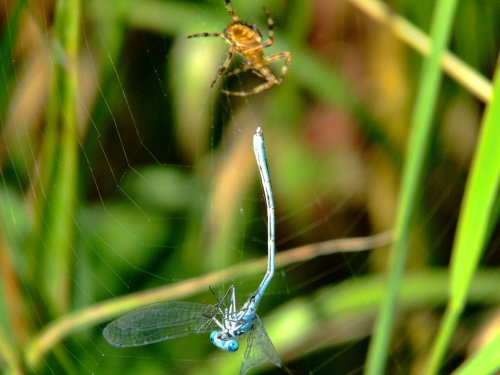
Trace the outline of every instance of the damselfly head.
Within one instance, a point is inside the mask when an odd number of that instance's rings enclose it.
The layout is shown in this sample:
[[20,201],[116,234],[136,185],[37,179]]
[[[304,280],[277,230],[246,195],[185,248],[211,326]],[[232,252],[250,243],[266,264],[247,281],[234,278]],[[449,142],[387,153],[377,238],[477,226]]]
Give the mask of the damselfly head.
[[238,350],[239,346],[238,342],[234,339],[230,338],[230,336],[219,331],[212,331],[210,335],[210,339],[213,344],[220,349],[225,350],[230,352],[234,352]]

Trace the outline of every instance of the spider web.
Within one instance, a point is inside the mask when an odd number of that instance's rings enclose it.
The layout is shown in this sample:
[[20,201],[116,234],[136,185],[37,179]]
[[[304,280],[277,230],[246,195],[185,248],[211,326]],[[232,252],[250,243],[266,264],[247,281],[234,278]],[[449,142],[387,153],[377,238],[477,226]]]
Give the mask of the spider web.
[[[405,72],[407,53],[393,40],[369,36],[376,28],[342,2],[316,1],[310,11],[315,22],[308,25],[307,15],[291,2],[236,1],[232,4],[242,20],[257,24],[267,38],[264,2],[275,21],[276,42],[265,55],[290,49],[293,62],[282,84],[256,96],[237,98],[220,95],[220,89],[248,89],[263,81],[250,72],[220,80],[214,88],[209,88],[228,47],[219,39],[187,40],[188,33],[221,31],[229,20],[222,0],[202,2],[156,1],[133,4],[127,13],[119,1],[105,5],[93,0],[84,5],[81,25],[78,150],[77,203],[68,220],[74,231],[65,272],[69,285],[64,306],[52,307],[44,281],[49,275],[36,271],[58,256],[56,250],[36,245],[41,254],[28,251],[42,237],[32,237],[37,201],[54,211],[57,198],[35,190],[40,180],[41,151],[46,141],[47,88],[52,64],[64,64],[56,53],[49,53],[52,8],[44,4],[33,10],[29,47],[20,48],[21,63],[15,64],[6,117],[2,116],[0,155],[0,209],[2,216],[0,239],[8,251],[0,253],[5,276],[9,258],[21,284],[22,304],[9,294],[14,286],[2,279],[1,323],[13,337],[33,337],[37,330],[73,310],[92,308],[102,301],[119,302],[119,296],[185,282],[266,255],[266,209],[252,152],[252,133],[258,125],[263,128],[277,214],[277,247],[279,254],[299,246],[345,237],[364,236],[390,229],[394,221],[398,182],[410,113],[410,94],[418,74]],[[371,252],[336,254],[293,262],[278,268],[257,312],[286,369],[276,369],[269,363],[251,373],[362,374],[376,310],[376,276],[387,264],[387,248]],[[36,371],[40,373],[146,374],[227,374],[239,372],[245,351],[245,335],[238,353],[227,353],[214,349],[207,335],[194,335],[145,347],[120,349],[109,346],[101,336],[105,321],[75,330],[44,356]],[[422,190],[425,199],[418,215],[413,248],[409,262],[411,267],[444,266],[448,260],[460,199],[480,116],[480,106],[474,99],[457,97],[438,116],[444,124],[431,151],[433,162]],[[402,312],[388,367],[391,373],[408,373],[423,359],[429,342],[418,327],[437,325],[439,315],[432,309],[439,304],[430,302]],[[256,289],[264,275],[262,271],[222,277],[222,282],[197,286],[179,300],[213,304],[234,284],[239,308]],[[347,84],[334,87],[308,84],[319,78],[305,55],[321,61],[330,85],[339,74]],[[361,110],[346,97],[359,99],[366,107]],[[8,320],[17,305],[20,319]],[[330,95],[321,90],[340,92],[347,87],[351,92]],[[279,63],[270,65],[276,75],[282,69]],[[148,20],[141,19],[139,10],[148,12]],[[294,37],[304,45],[292,47]],[[154,15],[168,16],[156,23]],[[39,39],[45,47],[33,48]],[[381,60],[380,48],[389,55]],[[235,58],[232,69],[242,61]],[[453,353],[464,353],[460,346]],[[485,262],[495,263],[490,255]]]

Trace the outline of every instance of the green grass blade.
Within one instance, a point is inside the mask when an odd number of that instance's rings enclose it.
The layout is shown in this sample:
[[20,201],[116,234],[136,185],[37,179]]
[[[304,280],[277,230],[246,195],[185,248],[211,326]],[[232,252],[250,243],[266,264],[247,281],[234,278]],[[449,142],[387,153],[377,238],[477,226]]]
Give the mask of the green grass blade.
[[408,158],[405,164],[395,230],[395,241],[391,250],[390,263],[390,270],[387,293],[381,306],[374,333],[369,349],[366,373],[372,375],[383,374],[390,340],[399,287],[404,271],[408,250],[410,223],[414,211],[419,183],[422,177],[423,165],[430,141],[430,137],[432,126],[432,119],[437,98],[442,75],[440,68],[440,60],[449,38],[452,22],[457,4],[457,0],[442,0],[437,3],[431,30],[432,50],[424,65],[420,85],[413,117]]
[[6,118],[5,114],[10,92],[10,88],[11,78],[14,72],[14,64],[15,58],[13,55],[14,43],[22,12],[25,6],[26,0],[22,0],[15,2],[11,11],[5,19],[6,24],[0,42],[0,120],[0,130],[4,124],[3,119]]
[[500,353],[500,334],[497,335],[461,366],[454,373],[454,375],[487,375],[497,373],[500,371],[500,356],[497,354]]
[[493,99],[485,113],[476,154],[472,163],[472,167],[466,190],[460,217],[453,255],[451,260],[452,268],[451,280],[452,302],[458,308],[464,307],[467,291],[481,256],[489,232],[490,224],[494,224],[497,218],[493,216],[495,204],[497,198],[500,181],[500,160],[498,150],[500,143],[500,62],[496,70]]
[[500,145],[500,128],[498,124],[500,117],[500,64],[497,64],[496,75],[492,100],[485,113],[477,150],[472,165],[463,201],[451,259],[450,300],[447,307],[443,322],[431,352],[427,374],[436,374],[442,362],[452,335],[464,307],[469,289],[481,257],[485,249],[488,238],[491,233],[490,228],[497,220],[498,211],[494,210],[497,202],[500,179],[500,159],[498,155],[498,145]]
[[[69,290],[72,241],[75,216],[78,166],[77,159],[78,146],[77,133],[77,66],[80,24],[80,1],[60,0],[57,5],[55,22],[56,36],[54,59],[56,60],[52,90],[47,117],[47,136],[42,154],[44,174],[39,189],[46,193],[38,197],[46,196],[46,200],[39,204],[36,231],[42,237],[38,239],[38,251],[42,253],[42,260],[37,279],[42,280],[43,290],[51,308],[60,311],[69,301]],[[40,259],[39,253],[36,259]]]
[[22,373],[18,362],[18,358],[16,354],[16,348],[12,345],[11,341],[5,333],[1,326],[0,329],[0,357],[2,360],[0,367],[4,372],[2,373],[9,374],[20,374]]

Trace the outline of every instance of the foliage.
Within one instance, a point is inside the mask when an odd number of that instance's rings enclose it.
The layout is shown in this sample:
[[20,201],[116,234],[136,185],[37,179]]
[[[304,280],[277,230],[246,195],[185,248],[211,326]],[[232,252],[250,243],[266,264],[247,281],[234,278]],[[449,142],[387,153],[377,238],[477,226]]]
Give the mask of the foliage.
[[[265,269],[265,210],[251,148],[252,131],[263,126],[277,210],[278,270],[259,312],[279,353],[292,373],[420,373],[489,374],[500,368],[493,354],[498,350],[498,230],[500,163],[496,150],[500,140],[499,10],[495,1],[393,1],[390,8],[375,0],[315,1],[232,1],[241,19],[257,24],[266,37],[265,3],[275,21],[276,42],[266,53],[291,51],[292,62],[284,83],[256,96],[238,99],[221,95],[221,87],[250,87],[258,82],[251,74],[236,75],[209,87],[228,47],[219,39],[187,40],[186,35],[202,31],[221,31],[230,20],[221,1],[141,0],[85,1],[25,2],[9,2],[2,14],[0,124],[0,367],[4,373],[154,373],[234,374],[240,366],[242,355],[216,352],[206,337],[193,337],[143,348],[121,349],[111,348],[100,335],[104,323],[133,308],[161,300],[214,301],[209,286],[220,296],[233,283],[241,301],[256,288]],[[382,232],[393,228],[394,242],[391,249],[370,237],[342,240]]]

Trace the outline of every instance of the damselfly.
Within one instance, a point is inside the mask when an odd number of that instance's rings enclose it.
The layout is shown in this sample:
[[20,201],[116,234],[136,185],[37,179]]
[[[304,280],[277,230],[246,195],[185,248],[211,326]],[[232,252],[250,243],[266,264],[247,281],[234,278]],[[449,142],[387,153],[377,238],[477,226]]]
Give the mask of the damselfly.
[[248,332],[247,346],[242,366],[240,370],[240,375],[244,374],[251,368],[268,361],[279,367],[283,366],[256,311],[259,303],[274,274],[275,240],[275,230],[274,203],[267,164],[262,131],[260,127],[255,130],[253,138],[253,146],[266,201],[268,228],[268,260],[267,271],[260,285],[239,310],[237,306],[235,289],[232,285],[222,299],[216,305],[211,305],[189,302],[166,302],[149,305],[132,311],[113,321],[105,327],[103,334],[107,342],[116,347],[126,347],[141,346],[185,336],[191,334],[210,333],[210,341],[219,348],[231,352],[237,351],[239,347],[238,338]]

